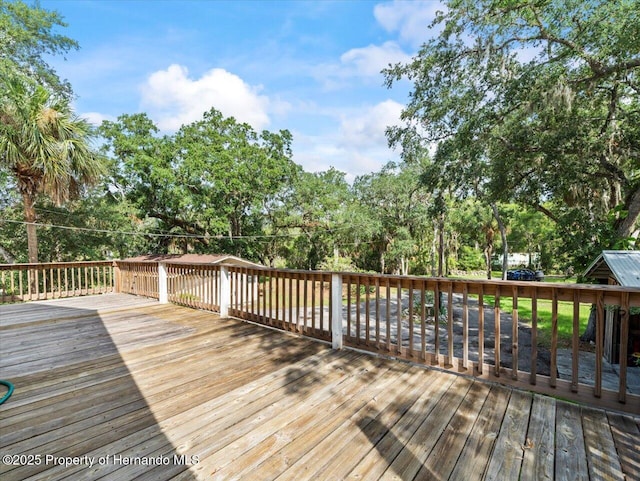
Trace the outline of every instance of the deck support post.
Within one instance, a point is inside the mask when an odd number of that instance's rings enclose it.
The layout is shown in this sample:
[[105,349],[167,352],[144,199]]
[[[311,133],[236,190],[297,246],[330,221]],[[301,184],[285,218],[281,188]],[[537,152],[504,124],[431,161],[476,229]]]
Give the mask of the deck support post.
[[166,263],[162,262],[158,262],[158,282],[159,304],[166,304],[169,302],[168,297],[168,289],[167,274]]
[[341,350],[343,346],[343,337],[342,328],[343,322],[342,315],[343,317],[342,308],[342,274],[332,274],[331,285],[331,321],[332,343],[333,349]]
[[220,316],[224,318],[229,316],[229,311],[231,296],[230,281],[229,268],[226,266],[221,266],[219,271],[220,279],[220,283],[219,287],[220,291],[220,297],[219,301],[220,311]]

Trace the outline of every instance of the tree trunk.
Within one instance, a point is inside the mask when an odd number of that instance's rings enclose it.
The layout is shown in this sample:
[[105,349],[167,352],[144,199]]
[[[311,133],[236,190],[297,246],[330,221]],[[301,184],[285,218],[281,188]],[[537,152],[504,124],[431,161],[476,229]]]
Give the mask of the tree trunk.
[[502,274],[502,279],[505,280],[507,279],[508,262],[508,246],[507,242],[506,229],[499,212],[496,204],[492,202],[491,206],[493,213],[498,225],[500,232],[503,245],[503,251]]
[[494,237],[494,232],[491,226],[487,225],[485,231],[485,246],[484,250],[485,258],[487,273],[487,279],[492,279],[492,268],[491,261],[493,253]]
[[618,236],[622,238],[630,237],[634,232],[634,227],[637,220],[640,215],[640,186],[628,196],[625,203],[625,206],[627,213],[626,217],[618,222],[616,227]]
[[38,263],[38,246],[36,226],[35,197],[26,192],[22,192],[26,225],[28,249],[28,263]]
[[437,272],[438,277],[442,277],[444,274],[444,258],[445,254],[444,239],[444,214],[441,214],[439,221],[438,233],[439,237],[438,246],[438,274]]
[[433,239],[431,245],[431,256],[430,260],[431,270],[431,277],[435,277],[437,273],[436,268],[437,245],[438,233],[438,224],[434,221],[434,226]]
[[584,342],[596,342],[596,314],[597,310],[595,305],[592,305],[587,325],[584,333],[580,336],[580,340]]
[[2,256],[8,264],[14,264],[15,262],[15,256],[1,245],[0,246],[0,256]]
[[491,244],[492,245],[487,245],[484,251],[485,255],[485,259],[487,272],[487,279],[492,279],[492,271],[491,260],[493,252],[493,245]]
[[408,275],[409,264],[409,260],[403,256],[402,256],[400,260],[400,267],[401,275],[406,276]]

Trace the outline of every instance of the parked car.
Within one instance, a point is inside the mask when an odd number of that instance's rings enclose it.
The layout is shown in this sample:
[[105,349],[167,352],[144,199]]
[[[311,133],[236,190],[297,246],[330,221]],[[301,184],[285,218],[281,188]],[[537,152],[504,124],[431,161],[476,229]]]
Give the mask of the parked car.
[[541,270],[535,271],[529,269],[524,268],[520,269],[516,269],[507,271],[507,280],[528,281],[544,281],[544,274]]

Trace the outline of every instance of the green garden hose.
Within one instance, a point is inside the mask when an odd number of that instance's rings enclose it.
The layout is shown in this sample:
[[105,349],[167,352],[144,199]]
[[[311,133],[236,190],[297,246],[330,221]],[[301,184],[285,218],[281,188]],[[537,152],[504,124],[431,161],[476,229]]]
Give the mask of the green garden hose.
[[2,380],[0,380],[0,385],[5,385],[8,389],[7,393],[1,398],[0,399],[0,405],[4,403],[12,394],[14,390],[14,387],[12,383],[8,381]]

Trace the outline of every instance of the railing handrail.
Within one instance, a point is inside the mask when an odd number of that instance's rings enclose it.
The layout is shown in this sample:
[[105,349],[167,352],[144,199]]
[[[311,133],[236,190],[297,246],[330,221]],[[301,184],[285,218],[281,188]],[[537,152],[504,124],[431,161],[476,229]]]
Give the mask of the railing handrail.
[[74,261],[35,263],[22,263],[4,264],[0,264],[0,270],[18,270],[40,268],[72,267],[75,266],[87,266],[91,265],[98,266],[111,266],[117,261],[109,260],[104,260],[102,261]]

